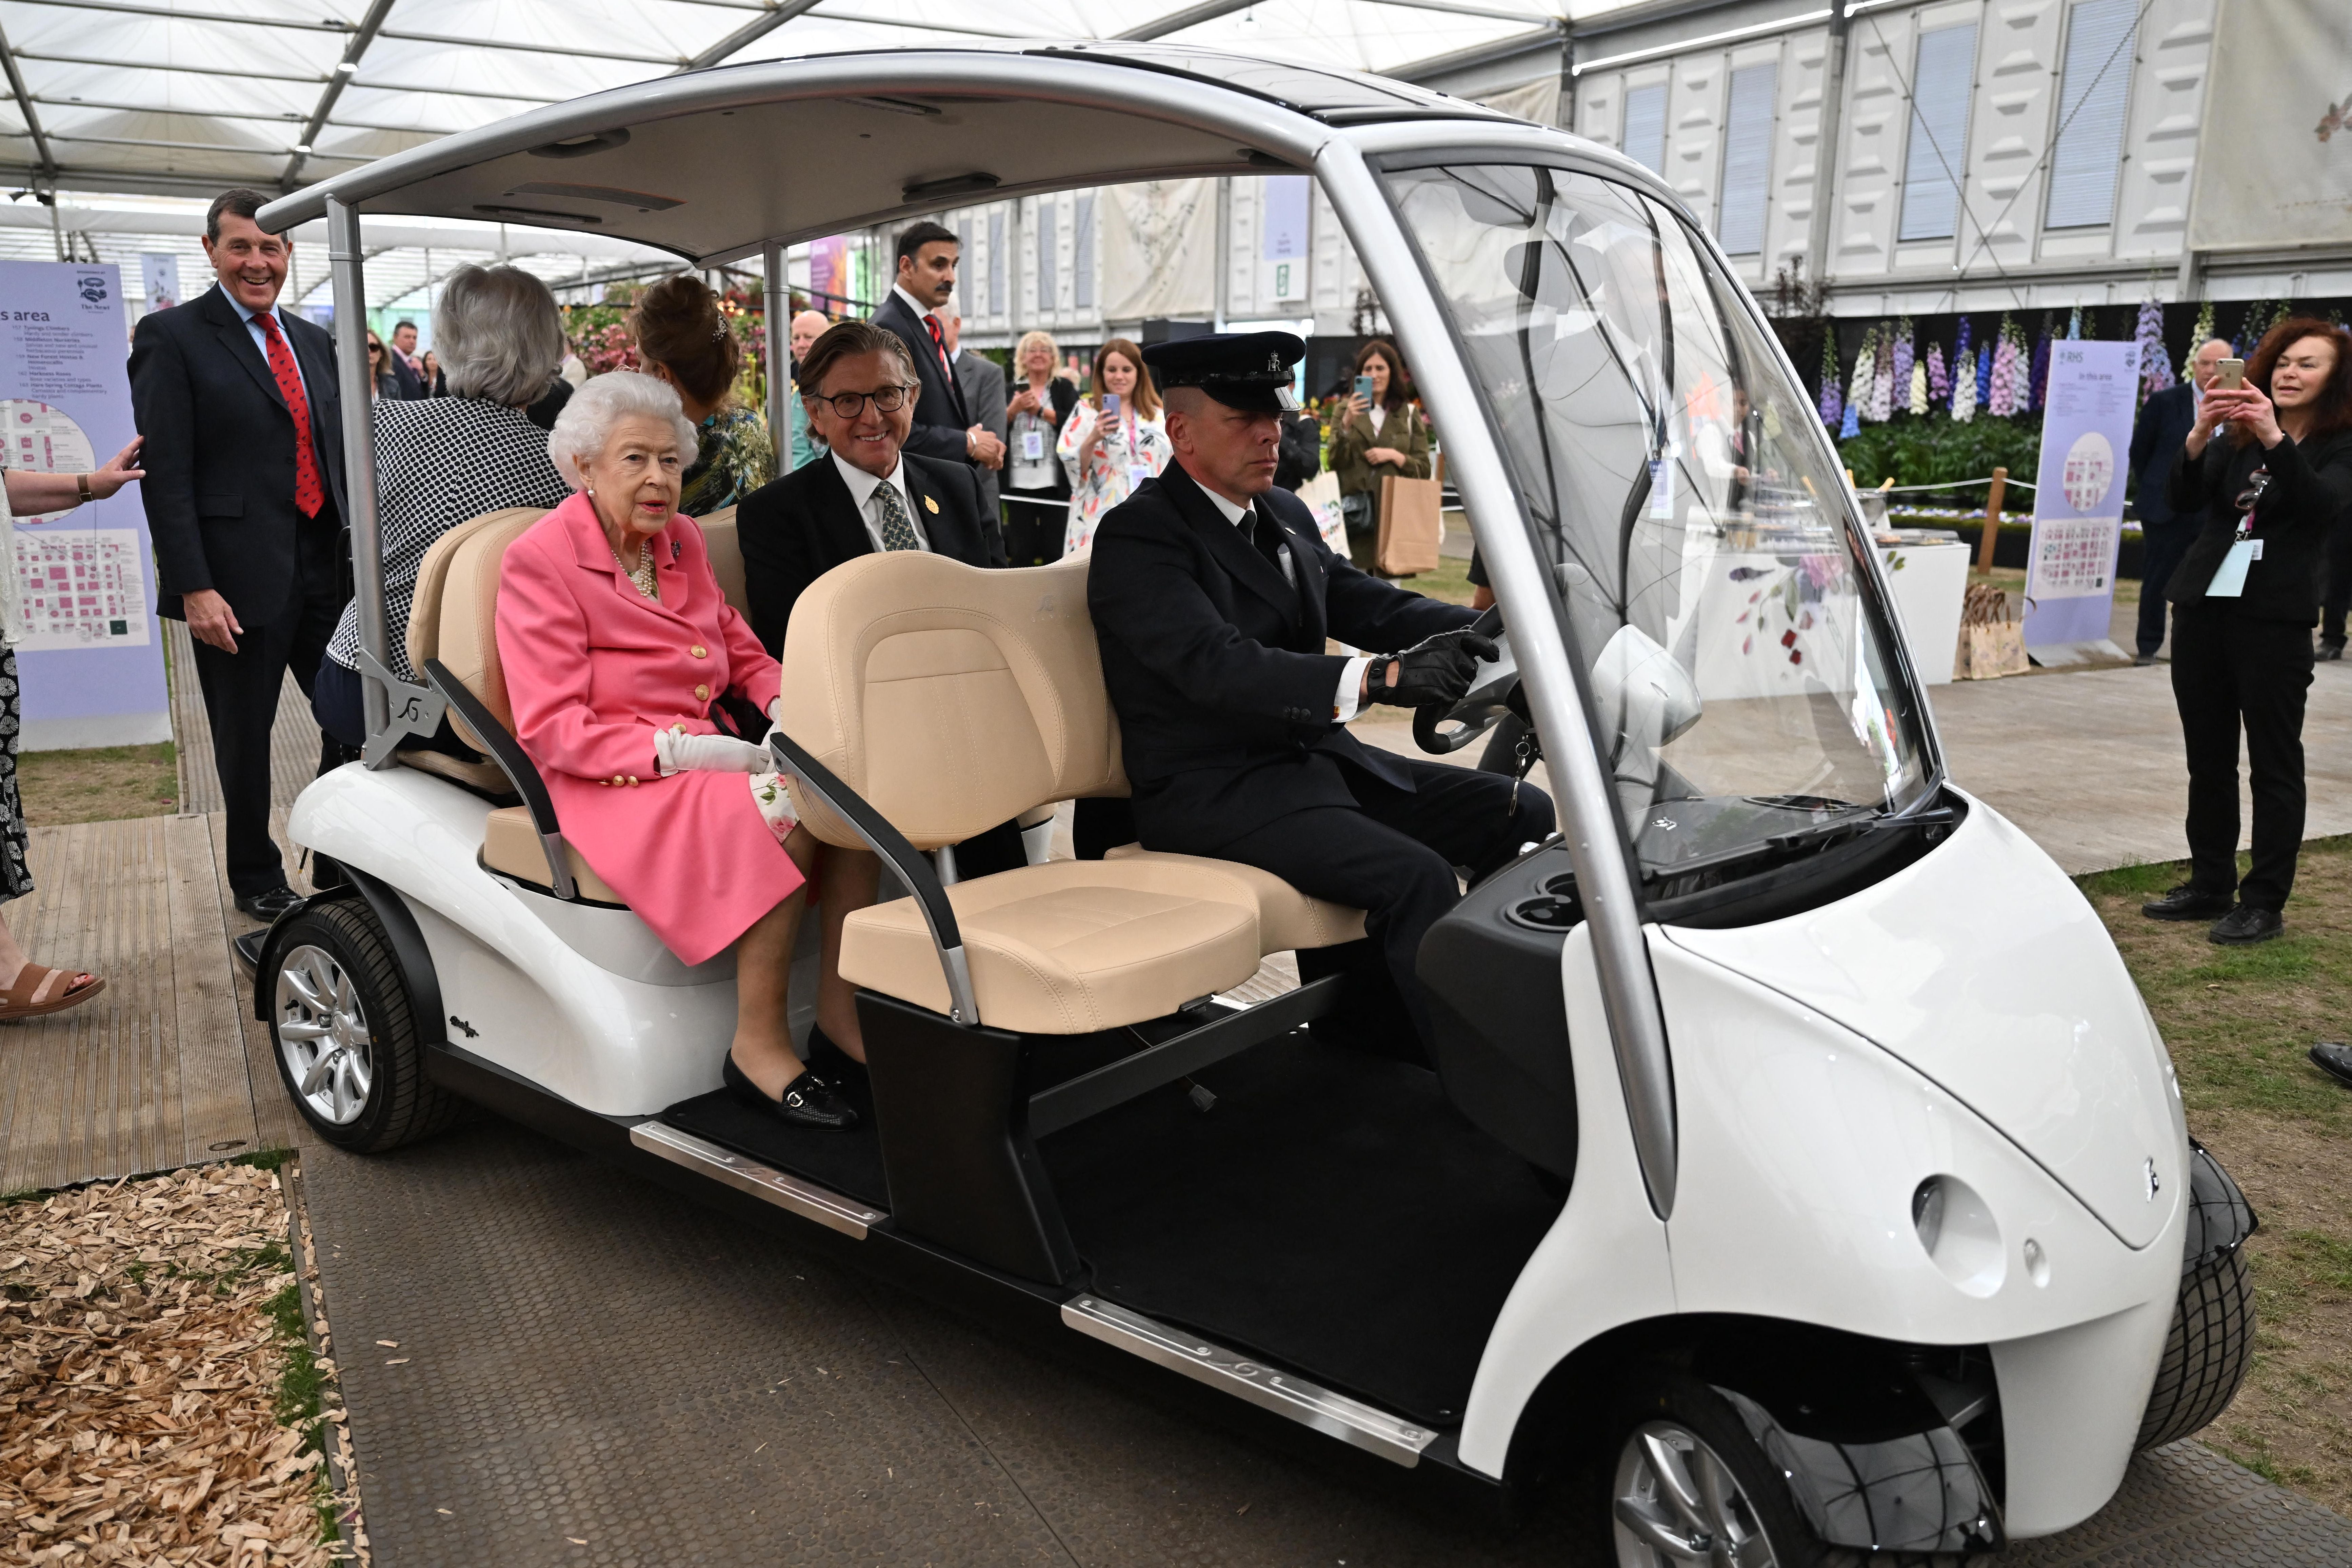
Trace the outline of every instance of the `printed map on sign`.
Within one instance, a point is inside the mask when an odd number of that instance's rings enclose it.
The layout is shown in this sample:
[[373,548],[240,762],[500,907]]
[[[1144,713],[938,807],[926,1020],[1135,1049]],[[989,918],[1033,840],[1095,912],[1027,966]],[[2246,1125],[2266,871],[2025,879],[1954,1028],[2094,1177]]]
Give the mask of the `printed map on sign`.
[[16,563],[26,635],[16,647],[22,651],[146,646],[150,641],[149,618],[143,592],[139,534],[133,528],[36,532],[18,531],[15,540]]
[[2079,597],[2107,593],[2116,542],[2116,524],[2109,519],[2037,521],[2030,596],[2036,600]]
[[[44,402],[28,399],[0,399],[0,431],[5,431],[5,457],[0,457],[0,467],[47,473],[83,473],[94,469],[99,464],[90,441],[79,424],[61,410]],[[59,511],[16,519],[20,523],[35,524],[55,521],[74,509],[68,508]]]

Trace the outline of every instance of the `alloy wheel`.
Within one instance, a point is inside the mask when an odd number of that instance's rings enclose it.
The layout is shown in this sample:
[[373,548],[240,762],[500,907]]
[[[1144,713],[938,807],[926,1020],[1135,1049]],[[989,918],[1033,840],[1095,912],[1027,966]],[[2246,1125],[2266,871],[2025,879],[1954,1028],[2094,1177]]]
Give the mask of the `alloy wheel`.
[[1668,1564],[1706,1564],[1712,1568],[1777,1568],[1778,1559],[1753,1505],[1728,1466],[1703,1439],[1679,1422],[1654,1420],[1643,1423],[1629,1435],[1619,1458],[1612,1495],[1616,1556],[1620,1568],[1663,1568]]
[[372,1034],[350,975],[326,948],[305,944],[284,955],[276,984],[276,1034],[288,1076],[313,1116],[338,1126],[354,1121],[366,1109],[374,1077]]

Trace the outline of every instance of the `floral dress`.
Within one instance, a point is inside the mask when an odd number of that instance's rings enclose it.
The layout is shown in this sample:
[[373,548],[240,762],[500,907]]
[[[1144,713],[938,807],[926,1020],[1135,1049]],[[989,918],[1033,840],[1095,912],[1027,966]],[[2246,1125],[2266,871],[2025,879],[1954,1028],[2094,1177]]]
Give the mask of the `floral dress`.
[[1128,498],[1145,479],[1160,474],[1173,454],[1160,416],[1121,418],[1117,431],[1108,435],[1082,465],[1078,455],[1087,436],[1095,427],[1099,415],[1092,403],[1081,400],[1063,426],[1055,450],[1070,478],[1072,489],[1065,544],[1065,555],[1087,548],[1103,515]]
[[725,406],[701,421],[697,458],[682,477],[678,511],[699,520],[735,505],[743,498],[775,478],[774,451],[764,422],[757,412],[743,406]]

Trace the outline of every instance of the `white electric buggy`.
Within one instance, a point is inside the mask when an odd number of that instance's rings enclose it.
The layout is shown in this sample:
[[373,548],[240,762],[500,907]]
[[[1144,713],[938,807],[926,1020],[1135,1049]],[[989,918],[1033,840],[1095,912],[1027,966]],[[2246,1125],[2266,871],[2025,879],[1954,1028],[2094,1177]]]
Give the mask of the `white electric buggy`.
[[[389,1151],[473,1100],[1008,1325],[1203,1383],[1269,1436],[1297,1423],[1440,1489],[1500,1505],[1565,1477],[1622,1563],[1811,1564],[1881,1552],[1956,1558],[2074,1525],[2107,1502],[2133,1451],[2204,1426],[2234,1394],[2252,1344],[2244,1199],[2188,1134],[2166,1048],[2094,910],[2026,837],[1952,784],[1884,580],[1804,388],[1726,259],[1657,176],[1570,135],[1394,82],[1161,46],[1014,46],[800,58],[686,73],[553,106],[394,155],[270,205],[262,225],[329,224],[370,734],[365,760],[315,781],[293,809],[292,837],[346,873],[268,932],[255,986],[291,1096],[321,1136],[356,1151]],[[845,945],[872,1069],[855,1133],[791,1130],[718,1093],[735,1008],[732,958],[682,964],[569,847],[511,721],[491,626],[501,552],[535,513],[495,514],[456,531],[427,561],[406,637],[429,689],[389,678],[365,386],[360,215],[434,215],[623,235],[704,266],[764,258],[770,323],[782,320],[783,246],[952,205],[1129,181],[1307,174],[1342,223],[1415,374],[1496,593],[1511,655],[1454,714],[1422,716],[1423,746],[1455,751],[1510,711],[1546,762],[1563,831],[1473,886],[1421,951],[1436,1023],[1430,1066],[1355,1049],[1339,1021],[1339,973],[1285,990],[1252,981],[1265,958],[1360,940],[1361,914],[1316,901],[1253,868],[1134,848],[957,881],[948,847],[993,824],[1127,788],[1086,605],[1085,559],[993,574],[918,554],[867,557],[822,578],[799,603],[782,655],[789,712],[774,749],[813,830],[879,853],[901,891],[853,919]],[[477,766],[404,747],[447,708],[487,758]],[[723,582],[740,594],[731,518],[703,520]],[[771,398],[787,384],[771,330]]]

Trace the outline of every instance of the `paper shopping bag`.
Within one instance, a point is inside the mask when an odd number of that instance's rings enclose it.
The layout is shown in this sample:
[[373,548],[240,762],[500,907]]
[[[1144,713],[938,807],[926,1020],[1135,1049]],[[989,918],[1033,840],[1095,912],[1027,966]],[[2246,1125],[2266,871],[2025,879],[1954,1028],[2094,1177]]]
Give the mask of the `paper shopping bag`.
[[1443,529],[1441,513],[1442,486],[1434,479],[1416,479],[1383,477],[1376,557],[1379,572],[1387,576],[1405,576],[1433,570],[1438,566]]
[[1338,555],[1345,557],[1349,552],[1344,515],[1337,475],[1327,470],[1308,480],[1296,492],[1313,512],[1323,542]]

